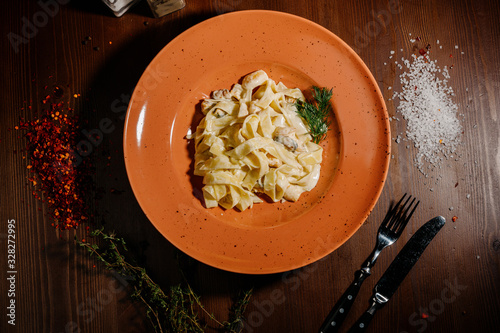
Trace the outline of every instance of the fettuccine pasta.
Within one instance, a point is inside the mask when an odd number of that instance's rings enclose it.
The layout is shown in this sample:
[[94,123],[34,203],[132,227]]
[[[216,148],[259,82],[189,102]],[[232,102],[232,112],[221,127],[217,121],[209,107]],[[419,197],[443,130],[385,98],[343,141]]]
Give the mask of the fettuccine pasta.
[[226,209],[236,208],[243,211],[263,201],[258,195],[265,194],[275,203],[284,200],[297,201],[301,194],[314,188],[318,182],[322,157],[322,147],[312,142],[307,126],[297,114],[295,104],[297,99],[304,100],[304,96],[298,88],[290,89],[280,82],[276,84],[264,71],[259,70],[244,77],[241,84],[235,84],[230,91],[226,89],[214,91],[211,98],[206,99],[202,102],[201,109],[205,116],[201,121],[194,133],[187,137],[195,139],[194,175],[203,176],[203,194],[206,207],[211,208],[219,205]]

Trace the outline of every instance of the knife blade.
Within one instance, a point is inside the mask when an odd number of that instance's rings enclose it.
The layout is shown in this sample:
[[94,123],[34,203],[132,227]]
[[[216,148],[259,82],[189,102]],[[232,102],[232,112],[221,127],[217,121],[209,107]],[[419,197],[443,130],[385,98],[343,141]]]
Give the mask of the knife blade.
[[441,216],[437,216],[426,223],[421,227],[417,231],[410,239],[396,257],[382,276],[374,288],[370,307],[351,328],[348,332],[352,333],[359,332],[364,332],[369,323],[373,317],[376,311],[383,307],[393,295],[426,248],[435,236],[445,224],[445,219]]

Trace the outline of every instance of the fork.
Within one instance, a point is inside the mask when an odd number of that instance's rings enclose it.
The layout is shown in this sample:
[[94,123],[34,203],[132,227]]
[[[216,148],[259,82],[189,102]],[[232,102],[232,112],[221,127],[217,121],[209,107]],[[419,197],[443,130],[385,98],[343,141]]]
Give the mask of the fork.
[[389,210],[378,230],[376,246],[370,255],[363,264],[360,270],[356,271],[354,280],[335,305],[323,323],[319,331],[321,333],[332,333],[338,331],[353,303],[357,295],[364,280],[371,274],[371,270],[382,250],[397,241],[405,228],[420,201],[415,202],[416,198],[411,199],[411,195],[405,200],[407,194],[405,193],[396,205]]

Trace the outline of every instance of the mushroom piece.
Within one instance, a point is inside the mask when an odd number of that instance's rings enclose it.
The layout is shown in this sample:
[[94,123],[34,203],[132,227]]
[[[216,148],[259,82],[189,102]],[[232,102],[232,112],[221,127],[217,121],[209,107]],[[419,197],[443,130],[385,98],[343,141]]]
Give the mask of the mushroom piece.
[[277,127],[274,133],[273,138],[274,141],[283,144],[289,151],[294,152],[299,148],[299,146],[298,142],[294,139],[292,137],[294,133],[292,129],[283,127]]
[[223,110],[219,108],[217,108],[213,113],[216,118],[220,118],[224,117],[227,113]]
[[289,150],[293,152],[296,150],[297,150],[298,146],[297,142],[293,139],[287,136],[279,135],[275,136],[274,137],[274,141],[275,141],[282,144]]

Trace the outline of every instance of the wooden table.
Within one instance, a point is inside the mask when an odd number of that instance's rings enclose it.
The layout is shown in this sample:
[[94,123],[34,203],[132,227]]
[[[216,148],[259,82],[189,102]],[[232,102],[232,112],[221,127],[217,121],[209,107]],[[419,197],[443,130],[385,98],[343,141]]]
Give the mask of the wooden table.
[[[455,90],[463,132],[459,161],[451,160],[433,174],[439,181],[425,179],[412,163],[414,148],[393,142],[389,174],[380,199],[366,222],[351,239],[321,262],[292,272],[262,276],[250,276],[231,273],[195,263],[189,280],[208,310],[224,320],[233,296],[243,287],[254,285],[254,294],[248,307],[244,332],[316,332],[327,313],[352,280],[354,274],[374,246],[376,231],[390,204],[404,192],[412,193],[422,201],[420,206],[399,242],[384,251],[371,277],[364,284],[345,325],[346,330],[367,307],[372,288],[396,254],[421,224],[435,215],[443,215],[448,221],[386,307],[378,312],[368,332],[497,332],[500,325],[500,154],[499,149],[500,69],[500,4],[496,1],[338,1],[188,0],[185,9],[155,20],[144,0],[120,18],[115,18],[100,1],[59,1],[60,5],[44,8],[42,4],[56,1],[2,1],[1,22],[1,73],[0,167],[1,173],[0,282],[0,332],[145,332],[150,330],[143,308],[130,300],[127,291],[98,264],[88,260],[76,247],[72,237],[85,231],[56,232],[45,214],[46,206],[32,196],[23,151],[25,143],[20,132],[13,130],[21,115],[32,120],[36,114],[27,105],[37,110],[46,94],[56,85],[66,87],[64,98],[90,127],[105,116],[117,125],[93,154],[96,186],[103,194],[96,209],[100,221],[126,238],[131,248],[144,255],[141,262],[164,289],[178,280],[172,246],[160,235],[143,214],[129,185],[123,161],[122,140],[122,120],[113,108],[126,106],[127,98],[147,64],[169,41],[188,28],[208,18],[232,11],[258,8],[288,12],[311,20],[334,32],[357,52],[373,73],[386,99],[389,115],[399,117],[389,87],[399,88],[399,69],[393,63],[394,59],[410,56],[428,43],[440,65],[453,66],[449,83]],[[16,224],[15,326],[9,325],[5,310],[10,303],[7,260],[8,221]],[[392,139],[406,130],[404,121],[392,121]]]

